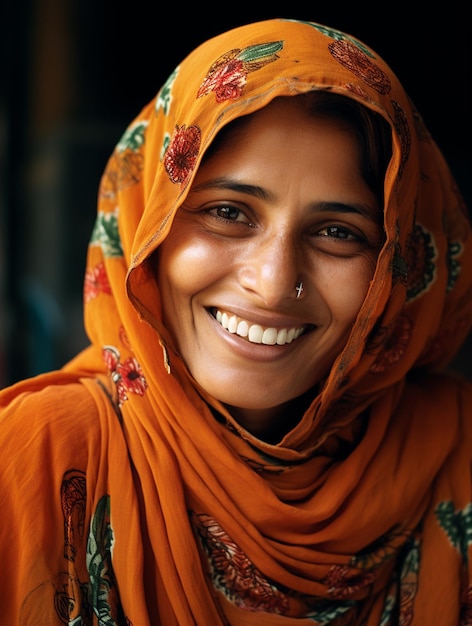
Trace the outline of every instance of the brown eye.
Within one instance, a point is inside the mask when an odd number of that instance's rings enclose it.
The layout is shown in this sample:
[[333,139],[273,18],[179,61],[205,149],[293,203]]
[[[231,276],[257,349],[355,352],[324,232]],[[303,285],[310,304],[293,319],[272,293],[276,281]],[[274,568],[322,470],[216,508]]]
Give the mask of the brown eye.
[[217,215],[222,218],[235,221],[237,220],[240,214],[240,211],[234,207],[228,206],[224,206],[213,209]]
[[351,238],[356,237],[352,232],[352,231],[344,227],[337,225],[331,225],[317,232],[318,235],[323,236],[344,240],[353,239]]
[[243,210],[237,207],[232,205],[223,204],[211,208],[205,209],[205,212],[212,217],[225,222],[234,222],[234,223],[250,225],[252,224]]

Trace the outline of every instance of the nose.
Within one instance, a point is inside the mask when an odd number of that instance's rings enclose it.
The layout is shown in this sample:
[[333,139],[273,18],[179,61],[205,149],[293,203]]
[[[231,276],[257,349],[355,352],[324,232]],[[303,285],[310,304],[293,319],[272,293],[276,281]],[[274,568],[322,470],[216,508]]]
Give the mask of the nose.
[[304,279],[302,269],[301,247],[296,238],[283,233],[273,233],[260,240],[254,241],[244,258],[241,258],[240,282],[244,288],[257,294],[266,307],[274,307],[288,299],[302,299],[304,295],[304,289],[300,287],[300,282]]

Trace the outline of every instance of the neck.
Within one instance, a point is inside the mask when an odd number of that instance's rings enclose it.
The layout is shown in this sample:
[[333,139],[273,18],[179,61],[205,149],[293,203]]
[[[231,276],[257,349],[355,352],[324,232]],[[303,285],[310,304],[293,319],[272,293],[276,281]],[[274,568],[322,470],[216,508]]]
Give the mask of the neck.
[[308,392],[281,405],[265,408],[248,408],[236,407],[227,405],[226,408],[239,425],[256,437],[268,443],[273,444],[280,442],[282,438],[298,424],[313,398],[313,389],[310,389]]

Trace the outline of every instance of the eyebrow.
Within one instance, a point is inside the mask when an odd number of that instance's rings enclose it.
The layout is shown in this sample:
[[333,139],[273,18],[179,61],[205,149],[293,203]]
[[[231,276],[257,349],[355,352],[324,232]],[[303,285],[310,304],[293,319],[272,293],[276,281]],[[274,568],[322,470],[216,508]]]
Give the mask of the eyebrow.
[[192,192],[210,189],[224,189],[253,196],[265,200],[275,200],[275,195],[270,192],[266,189],[257,185],[254,185],[246,183],[241,183],[233,179],[226,177],[217,177],[199,184],[193,185],[191,190]]
[[[203,182],[199,184],[194,184],[191,191],[196,192],[212,189],[222,189],[250,195],[266,201],[275,201],[276,197],[272,192],[260,186],[247,183],[242,183],[227,177],[218,177]],[[352,203],[347,204],[335,201],[322,201],[312,203],[312,211],[357,214],[380,223],[382,219],[383,211],[373,209],[373,208],[362,204]]]
[[357,214],[372,220],[379,222],[381,222],[383,213],[380,209],[378,210],[366,205],[355,203],[346,204],[339,202],[333,202],[323,201],[321,202],[314,203],[314,208],[318,211],[327,211],[337,213],[346,213]]

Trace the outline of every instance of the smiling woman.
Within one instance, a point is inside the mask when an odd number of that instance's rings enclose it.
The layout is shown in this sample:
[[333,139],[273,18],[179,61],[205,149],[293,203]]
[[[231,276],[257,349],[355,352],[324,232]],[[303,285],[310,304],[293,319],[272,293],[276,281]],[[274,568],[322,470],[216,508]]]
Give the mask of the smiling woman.
[[[198,385],[224,404],[238,408],[238,423],[267,441],[279,441],[284,430],[289,431],[302,415],[289,411],[286,403],[313,389],[325,378],[336,357],[340,354],[367,292],[384,238],[382,205],[383,195],[372,181],[385,175],[367,178],[369,160],[362,154],[359,128],[339,115],[339,102],[343,96],[323,97],[324,113],[316,107],[316,94],[309,110],[305,97],[279,98],[244,119],[244,124],[222,131],[216,150],[205,156],[184,203],[175,216],[170,232],[156,254],[155,271],[161,294],[164,323],[172,335],[170,346],[179,353]],[[258,418],[254,422],[251,410],[256,409]],[[301,279],[304,291],[295,289]]]
[[97,217],[90,241],[84,287],[85,319],[90,346],[58,371],[28,379],[0,392],[0,505],[4,522],[0,527],[0,604],[5,624],[113,623],[121,626],[334,625],[367,626],[413,624],[469,625],[472,617],[472,475],[472,384],[445,371],[472,327],[472,248],[469,215],[449,168],[394,73],[375,52],[354,37],[315,22],[275,19],[239,27],[204,43],[181,62],[157,94],[128,127],[109,160],[100,185]]

